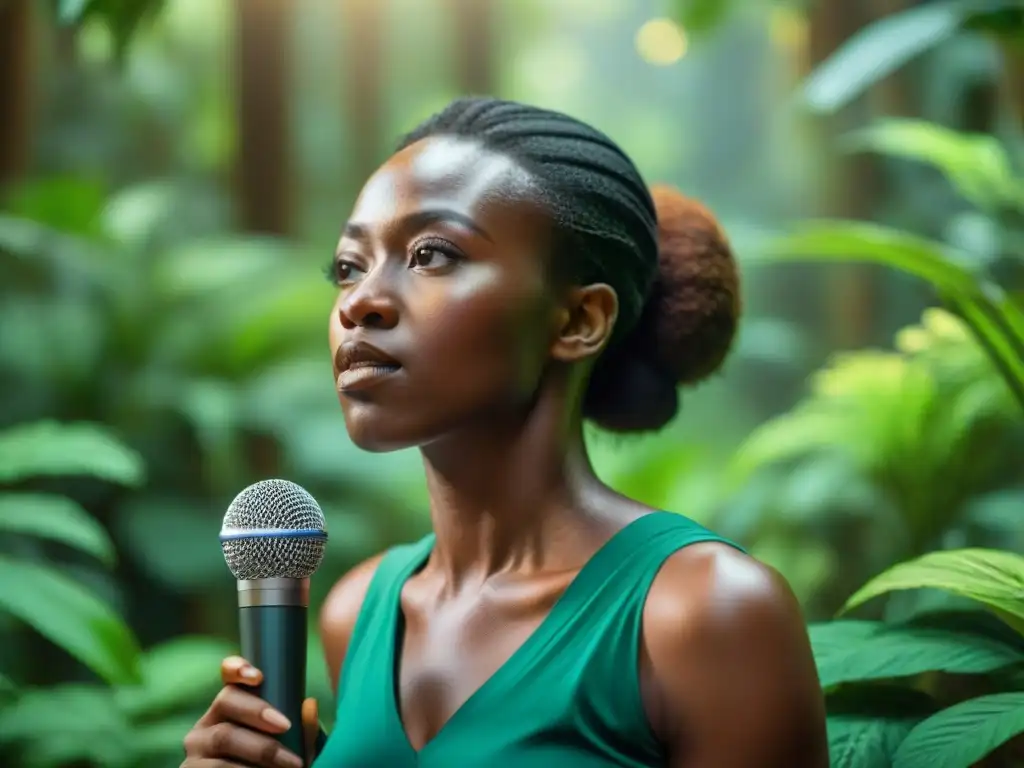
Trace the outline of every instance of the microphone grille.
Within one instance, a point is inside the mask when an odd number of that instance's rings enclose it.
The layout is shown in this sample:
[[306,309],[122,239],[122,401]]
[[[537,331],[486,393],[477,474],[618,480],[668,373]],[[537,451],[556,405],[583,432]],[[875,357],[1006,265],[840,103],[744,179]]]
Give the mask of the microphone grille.
[[302,579],[310,577],[321,565],[327,536],[324,515],[315,499],[301,486],[286,480],[272,479],[255,483],[239,493],[231,503],[225,515],[220,536],[222,550],[229,568],[237,580],[276,578]]

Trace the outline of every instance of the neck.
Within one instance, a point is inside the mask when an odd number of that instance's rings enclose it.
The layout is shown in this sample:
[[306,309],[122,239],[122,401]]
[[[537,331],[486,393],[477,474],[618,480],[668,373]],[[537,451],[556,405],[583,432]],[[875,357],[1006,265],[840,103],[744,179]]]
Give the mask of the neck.
[[559,424],[557,404],[547,409],[541,402],[524,418],[503,423],[488,418],[486,426],[468,430],[423,448],[433,527],[436,542],[431,562],[442,570],[451,589],[467,582],[479,583],[493,574],[511,571],[528,571],[552,566],[552,545],[578,529],[589,500],[608,491],[594,474],[587,455],[579,418]]

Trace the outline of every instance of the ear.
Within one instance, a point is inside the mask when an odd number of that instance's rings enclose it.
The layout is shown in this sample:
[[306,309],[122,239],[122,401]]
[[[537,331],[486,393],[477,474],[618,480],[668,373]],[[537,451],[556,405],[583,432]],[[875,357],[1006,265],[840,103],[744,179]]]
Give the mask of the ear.
[[611,336],[618,313],[617,293],[609,285],[601,283],[571,288],[558,315],[559,326],[556,330],[556,336],[551,348],[551,357],[562,362],[571,363],[594,357],[604,348]]

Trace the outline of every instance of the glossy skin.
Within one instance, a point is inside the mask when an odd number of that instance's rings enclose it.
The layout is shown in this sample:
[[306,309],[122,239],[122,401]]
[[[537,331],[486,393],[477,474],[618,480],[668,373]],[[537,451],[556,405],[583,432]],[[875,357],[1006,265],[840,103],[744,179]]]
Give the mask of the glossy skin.
[[[578,407],[590,366],[610,335],[618,311],[614,292],[606,286],[561,286],[551,279],[548,259],[549,223],[534,201],[529,176],[513,162],[465,140],[433,137],[393,156],[364,187],[338,249],[339,294],[330,319],[330,341],[346,424],[353,441],[370,451],[419,446],[424,459],[437,544],[425,568],[408,581],[401,596],[406,623],[399,675],[401,718],[412,746],[420,749],[535,630],[582,565],[612,534],[650,509],[614,493],[596,478],[585,455]],[[647,717],[669,756],[669,768],[825,768],[828,764],[822,698],[800,610],[787,585],[773,570],[725,545],[703,542],[672,555],[654,580],[644,611],[642,654],[638,660]],[[286,766],[270,739],[251,730],[269,731],[258,698],[230,686],[190,735],[189,768],[242,764]],[[337,583],[321,611],[325,657],[335,686],[359,609],[380,557],[362,563]],[[345,374],[352,354],[396,361],[402,366]],[[316,716],[311,702],[304,719],[311,730]],[[235,666],[224,681],[241,683]]]

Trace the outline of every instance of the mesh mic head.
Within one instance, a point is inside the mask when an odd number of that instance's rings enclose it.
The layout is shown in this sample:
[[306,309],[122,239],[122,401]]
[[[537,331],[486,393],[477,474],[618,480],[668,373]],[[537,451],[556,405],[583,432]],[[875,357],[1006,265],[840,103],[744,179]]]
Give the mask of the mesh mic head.
[[238,494],[227,509],[220,535],[221,547],[230,570],[237,580],[276,578],[302,579],[310,577],[322,563],[327,536],[324,516],[316,501],[305,489],[289,481],[274,479],[253,484]]

